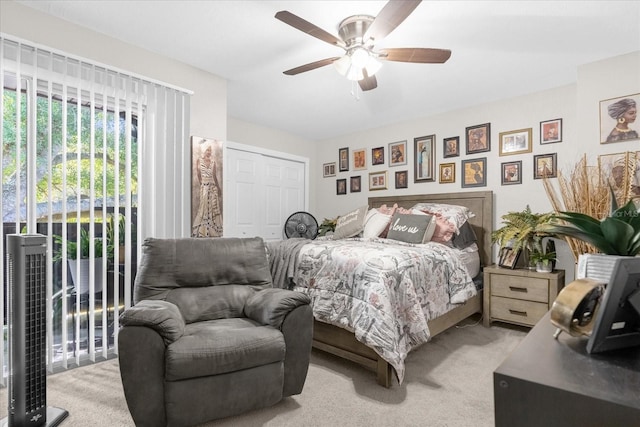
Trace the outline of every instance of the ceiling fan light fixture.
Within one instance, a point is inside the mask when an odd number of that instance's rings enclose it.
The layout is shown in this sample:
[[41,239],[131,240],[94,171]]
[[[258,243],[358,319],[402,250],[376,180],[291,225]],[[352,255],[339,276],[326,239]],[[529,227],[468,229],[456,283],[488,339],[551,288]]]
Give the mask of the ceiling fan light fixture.
[[352,65],[349,69],[345,77],[349,80],[354,81],[358,81],[363,79],[364,78],[363,69],[361,68],[357,68],[356,66]]
[[365,68],[367,71],[368,76],[372,76],[379,71],[382,66],[382,63],[373,55],[369,55]]
[[351,66],[351,60],[350,56],[345,54],[344,56],[333,62],[334,66],[339,73],[344,76],[346,76]]

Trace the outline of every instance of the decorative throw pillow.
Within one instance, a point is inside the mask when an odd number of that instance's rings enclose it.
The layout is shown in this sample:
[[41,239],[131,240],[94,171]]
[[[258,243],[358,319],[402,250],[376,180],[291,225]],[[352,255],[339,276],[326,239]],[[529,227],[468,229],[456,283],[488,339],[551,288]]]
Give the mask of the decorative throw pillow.
[[372,238],[379,237],[387,228],[391,220],[391,215],[381,213],[378,209],[370,209],[365,219],[363,234],[363,238]]
[[436,226],[436,220],[435,216],[426,214],[422,215],[402,214],[396,213],[392,218],[387,238],[401,241],[409,243],[421,244],[430,241]]
[[451,240],[451,244],[458,249],[465,249],[473,244],[477,242],[477,237],[475,232],[472,226],[469,222],[465,222],[460,228],[458,234],[454,234]]
[[422,212],[426,214],[435,216],[436,220],[436,225],[435,230],[431,239],[432,241],[445,244],[450,244],[453,237],[456,233],[456,229],[453,223],[450,222],[439,213],[434,213],[426,211]]
[[460,228],[468,219],[475,217],[475,214],[468,208],[463,206],[438,203],[422,202],[424,203],[419,203],[413,206],[413,209],[417,209],[423,211],[438,214],[440,214],[455,226],[455,232],[457,233]]
[[340,239],[353,237],[361,233],[364,228],[364,223],[368,210],[368,204],[338,217],[333,236],[334,239]]

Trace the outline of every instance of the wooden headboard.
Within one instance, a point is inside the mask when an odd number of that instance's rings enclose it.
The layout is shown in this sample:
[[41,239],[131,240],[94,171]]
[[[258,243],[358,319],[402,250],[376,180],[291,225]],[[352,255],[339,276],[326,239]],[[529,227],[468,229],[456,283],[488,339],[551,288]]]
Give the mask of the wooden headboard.
[[492,191],[474,191],[469,192],[434,194],[427,194],[395,196],[369,197],[368,202],[370,208],[376,208],[384,204],[391,207],[396,203],[400,206],[407,209],[420,202],[428,202],[443,203],[468,207],[476,216],[468,221],[473,227],[478,239],[478,246],[480,250],[481,265],[486,266],[493,264],[491,234],[493,225],[493,195]]

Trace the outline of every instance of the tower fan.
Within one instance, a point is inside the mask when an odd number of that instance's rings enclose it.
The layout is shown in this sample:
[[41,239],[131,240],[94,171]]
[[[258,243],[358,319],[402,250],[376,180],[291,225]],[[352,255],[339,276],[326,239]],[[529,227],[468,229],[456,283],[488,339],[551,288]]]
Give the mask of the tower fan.
[[57,426],[69,415],[65,409],[46,407],[46,237],[38,234],[25,235],[11,234],[7,236],[7,257],[8,317],[9,370],[8,389],[8,416],[0,421],[0,427],[26,427]]
[[315,218],[307,212],[300,211],[294,213],[286,220],[284,228],[285,234],[287,238],[300,238],[315,239],[318,234],[318,224]]

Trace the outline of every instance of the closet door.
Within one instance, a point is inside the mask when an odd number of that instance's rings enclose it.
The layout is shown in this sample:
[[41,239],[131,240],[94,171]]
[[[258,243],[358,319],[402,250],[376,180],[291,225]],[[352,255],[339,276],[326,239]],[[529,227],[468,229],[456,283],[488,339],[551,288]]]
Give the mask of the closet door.
[[305,209],[305,194],[306,166],[303,162],[252,152],[228,148],[226,152],[226,182],[224,196],[225,211],[224,216],[224,237],[248,237],[259,236],[267,240],[279,240],[285,238],[283,231],[285,220],[293,213]]

